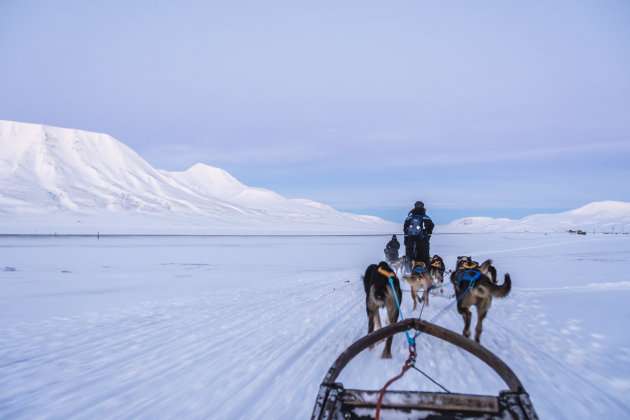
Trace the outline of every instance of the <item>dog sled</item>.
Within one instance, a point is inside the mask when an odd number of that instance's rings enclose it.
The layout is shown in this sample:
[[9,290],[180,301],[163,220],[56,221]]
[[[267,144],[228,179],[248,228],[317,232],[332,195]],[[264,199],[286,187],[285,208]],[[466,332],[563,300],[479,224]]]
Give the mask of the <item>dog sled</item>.
[[[512,370],[494,354],[474,341],[452,331],[420,319],[411,318],[386,326],[358,340],[344,351],[329,369],[320,387],[312,415],[312,420],[374,419],[378,410],[381,419],[474,419],[493,420],[504,419],[537,420],[537,415],[523,386]],[[335,382],[344,367],[360,352],[386,338],[413,329],[446,341],[470,353],[484,362],[497,373],[509,388],[494,396],[464,394],[444,392],[395,391],[376,391],[352,389],[345,389],[342,383]]]

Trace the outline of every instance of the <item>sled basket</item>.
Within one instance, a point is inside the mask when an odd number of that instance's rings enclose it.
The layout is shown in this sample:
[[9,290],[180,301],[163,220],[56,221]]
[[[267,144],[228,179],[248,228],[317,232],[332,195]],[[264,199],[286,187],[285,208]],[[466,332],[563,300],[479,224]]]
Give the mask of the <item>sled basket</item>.
[[374,419],[378,399],[380,391],[345,389],[343,384],[334,382],[345,366],[358,354],[370,346],[386,338],[411,329],[417,330],[453,344],[472,354],[484,362],[498,374],[508,386],[508,390],[502,391],[496,396],[491,396],[438,392],[398,391],[386,391],[381,404],[381,419],[479,419],[490,420],[501,419],[538,420],[537,415],[524,388],[512,370],[499,358],[481,345],[450,330],[416,318],[401,321],[378,330],[358,340],[344,351],[329,369],[319,389],[311,420],[321,420]]

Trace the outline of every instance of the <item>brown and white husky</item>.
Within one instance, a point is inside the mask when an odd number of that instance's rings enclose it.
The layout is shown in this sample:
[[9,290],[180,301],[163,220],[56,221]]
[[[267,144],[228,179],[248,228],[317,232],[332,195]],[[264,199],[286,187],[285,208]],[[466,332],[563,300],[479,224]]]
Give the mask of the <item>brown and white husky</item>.
[[492,265],[492,260],[487,260],[480,265],[469,257],[460,257],[457,258],[457,265],[455,270],[451,275],[451,282],[453,283],[457,300],[457,307],[458,311],[463,317],[465,325],[462,334],[467,337],[470,337],[470,330],[472,314],[469,308],[473,305],[477,307],[477,322],[475,330],[475,341],[480,343],[480,336],[482,332],[482,323],[491,305],[493,297],[501,298],[507,296],[511,289],[511,279],[508,273],[505,274],[504,282],[501,286],[496,285],[492,278],[492,271],[488,268]]

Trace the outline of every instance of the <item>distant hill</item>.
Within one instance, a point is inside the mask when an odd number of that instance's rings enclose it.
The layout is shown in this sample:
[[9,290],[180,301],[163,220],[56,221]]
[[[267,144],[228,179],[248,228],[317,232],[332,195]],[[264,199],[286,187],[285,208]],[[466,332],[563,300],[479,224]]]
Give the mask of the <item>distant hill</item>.
[[399,231],[400,225],[374,217],[340,212],[326,205],[303,199],[287,199],[270,190],[245,186],[224,170],[199,163],[184,172],[172,172],[155,169],[130,148],[108,135],[77,130],[0,120],[0,233],[137,233],[222,234],[285,234],[390,233]]
[[473,217],[458,219],[446,225],[436,227],[435,233],[510,232],[559,232],[571,230],[583,230],[589,233],[594,232],[619,233],[623,231],[630,233],[630,203],[614,201],[603,201],[591,203],[577,209],[555,214],[536,214],[517,220],[503,218]]

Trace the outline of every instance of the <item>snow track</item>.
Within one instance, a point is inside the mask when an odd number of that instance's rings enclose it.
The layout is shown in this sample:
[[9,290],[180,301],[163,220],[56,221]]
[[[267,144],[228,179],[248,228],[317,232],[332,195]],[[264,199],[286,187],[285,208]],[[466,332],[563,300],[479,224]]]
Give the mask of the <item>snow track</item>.
[[[272,412],[291,419],[296,407],[279,398],[269,398],[269,389],[277,396],[287,395],[292,401],[296,390],[304,387],[304,377],[320,377],[332,361],[320,359],[323,352],[340,352],[350,343],[360,337],[364,327],[362,299],[357,289],[357,273],[347,273],[323,277],[318,275],[296,279],[278,279],[275,286],[260,289],[226,290],[211,297],[146,304],[138,309],[62,319],[2,331],[0,373],[3,378],[0,417],[5,418],[85,418],[106,413],[109,418],[136,417],[147,418],[187,416],[225,418],[255,418],[259,412]],[[304,412],[310,412],[319,383],[310,383],[309,397],[302,399]],[[329,343],[345,336],[347,340],[336,345]],[[234,354],[227,364],[225,354]],[[362,328],[348,328],[360,322]]]

